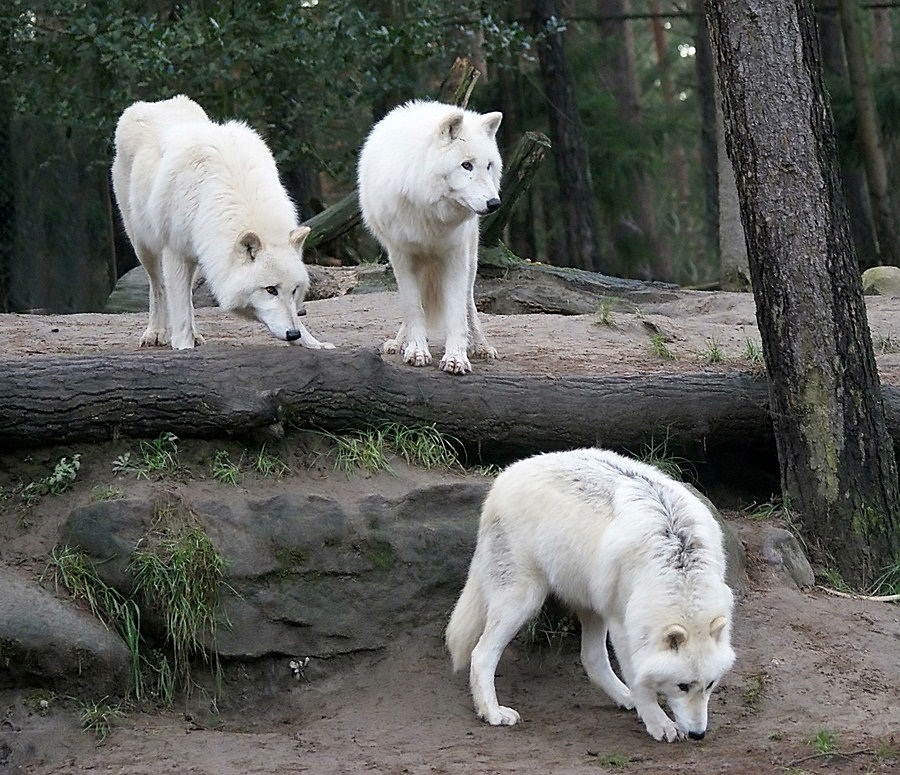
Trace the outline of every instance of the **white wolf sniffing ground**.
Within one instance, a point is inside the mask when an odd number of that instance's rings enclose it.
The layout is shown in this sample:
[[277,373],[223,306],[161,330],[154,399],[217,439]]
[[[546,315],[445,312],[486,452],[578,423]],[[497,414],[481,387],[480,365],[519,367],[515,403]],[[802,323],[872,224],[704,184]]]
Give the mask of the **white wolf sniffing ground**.
[[112,183],[126,231],[150,281],[149,322],[140,346],[171,346],[175,349],[191,348],[203,341],[195,326],[192,293],[193,280],[201,273],[221,307],[264,323],[275,337],[311,348],[332,348],[311,336],[298,317],[297,309],[309,287],[309,275],[302,261],[302,245],[310,230],[299,226],[294,206],[280,182],[272,154],[260,136],[243,122],[213,123],[197,103],[182,95],[161,102],[136,102],[123,112],[116,127]]
[[[513,725],[521,718],[514,709],[498,705],[494,681],[496,668],[504,648],[552,592],[577,612],[582,628],[581,658],[588,677],[622,708],[635,708],[653,739],[671,741],[685,736],[701,740],[707,729],[707,705],[712,690],[732,664],[735,656],[730,643],[733,594],[724,581],[725,563],[721,529],[707,507],[685,487],[653,467],[602,449],[543,454],[516,463],[501,473],[487,497],[482,510],[478,538],[467,581],[447,626],[446,641],[456,671],[470,663],[470,687],[478,715],[493,725]],[[607,650],[608,632],[625,682],[613,672]],[[657,695],[664,696],[675,722],[661,709]]]
[[495,137],[503,115],[498,112],[480,114],[438,102],[414,101],[394,109],[373,127],[361,151],[358,168],[359,197],[364,222],[386,250],[396,278],[403,315],[397,338],[386,341],[382,349],[389,353],[401,351],[406,363],[420,367],[432,362],[427,337],[428,328],[444,330],[445,346],[440,368],[448,373],[463,374],[472,370],[468,357],[497,358],[497,351],[488,344],[481,327],[473,295],[478,256],[478,216],[498,209],[501,160]]

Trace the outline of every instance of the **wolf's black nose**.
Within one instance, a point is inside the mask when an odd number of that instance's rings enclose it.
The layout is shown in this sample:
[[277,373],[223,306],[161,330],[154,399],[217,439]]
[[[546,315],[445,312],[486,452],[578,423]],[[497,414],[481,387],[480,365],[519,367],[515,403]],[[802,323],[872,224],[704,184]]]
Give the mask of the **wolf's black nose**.
[[298,339],[302,336],[301,331],[294,329],[292,330],[287,330],[285,335],[286,341],[294,341]]
[[501,200],[498,198],[492,198],[487,201],[486,206],[488,212],[493,212],[497,210],[501,205]]
[[699,732],[690,731],[688,734],[688,737],[693,740],[702,740],[705,736],[705,731]]

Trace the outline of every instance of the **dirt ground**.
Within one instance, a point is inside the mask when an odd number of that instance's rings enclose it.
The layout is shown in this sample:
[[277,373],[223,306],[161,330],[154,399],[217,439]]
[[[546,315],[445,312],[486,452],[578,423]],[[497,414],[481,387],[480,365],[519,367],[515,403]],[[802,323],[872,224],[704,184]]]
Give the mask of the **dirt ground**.
[[[617,771],[640,773],[894,772],[900,765],[900,605],[837,598],[819,589],[801,590],[759,558],[760,524],[737,512],[728,514],[748,548],[750,588],[737,605],[735,629],[736,665],[711,699],[709,733],[703,742],[655,743],[632,712],[618,711],[584,676],[574,636],[541,650],[514,643],[506,652],[497,678],[500,698],[520,711],[525,723],[513,728],[490,728],[475,719],[464,676],[452,674],[440,640],[445,611],[415,630],[398,632],[393,645],[383,651],[311,662],[305,680],[295,681],[285,660],[229,666],[216,714],[203,691],[176,711],[161,713],[130,712],[116,721],[111,735],[102,744],[81,730],[75,703],[57,697],[41,710],[31,690],[0,692],[0,772],[33,773],[275,773],[520,773],[527,775]],[[484,325],[504,360],[474,368],[554,374],[596,370],[637,374],[663,370],[748,369],[747,340],[758,343],[751,297],[737,294],[682,293],[678,299],[637,309],[622,303],[612,311],[613,326],[601,325],[595,316],[485,316]],[[141,314],[0,317],[5,354],[19,356],[135,349],[146,320]],[[39,569],[68,510],[91,497],[91,488],[110,482],[109,462],[129,444],[121,441],[87,451],[77,493],[43,512],[39,522],[26,527],[7,509],[0,509],[0,559],[29,573]],[[309,303],[306,322],[313,334],[343,349],[375,345],[393,332],[397,319],[394,294],[373,294]],[[870,299],[869,314],[883,380],[900,383],[900,300]],[[198,316],[211,346],[274,342],[255,326],[205,308]],[[8,487],[54,450],[26,459],[12,451],[0,455],[0,486]],[[322,472],[298,471],[277,484],[260,481],[247,487],[323,488]],[[648,346],[653,330],[662,331],[676,360],[662,358]],[[712,342],[723,352],[724,363],[708,363]],[[353,481],[353,488],[379,487],[377,478]],[[329,488],[342,486],[336,475],[323,484]],[[832,739],[834,752],[822,753]]]

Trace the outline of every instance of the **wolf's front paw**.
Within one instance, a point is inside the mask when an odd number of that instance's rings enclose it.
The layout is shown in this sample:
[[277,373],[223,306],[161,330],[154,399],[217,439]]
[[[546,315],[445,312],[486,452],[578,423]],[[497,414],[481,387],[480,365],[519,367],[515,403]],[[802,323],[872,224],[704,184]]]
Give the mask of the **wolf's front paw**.
[[663,713],[663,718],[658,720],[644,722],[648,732],[655,740],[660,741],[673,742],[682,737],[676,725],[667,717]]
[[201,346],[205,343],[205,339],[201,334],[194,330],[193,338],[194,336],[194,346],[197,347]]
[[484,721],[495,726],[510,726],[514,725],[520,721],[520,714],[515,710],[511,708],[503,706],[497,706],[497,708],[481,715]]
[[141,337],[140,343],[140,347],[166,347],[169,343],[169,338],[167,332],[148,328]]
[[445,372],[453,374],[464,374],[471,371],[471,366],[467,356],[463,353],[446,353],[441,360],[440,365],[440,369]]
[[432,357],[426,344],[421,344],[411,343],[405,348],[404,355],[404,360],[407,364],[419,367],[429,365],[432,361]]
[[382,344],[381,348],[381,352],[385,354],[389,354],[393,355],[400,351],[401,347],[400,341],[396,339],[388,339]]
[[632,710],[635,706],[634,700],[630,690],[627,689],[611,697],[618,707],[627,710]]
[[494,360],[499,358],[496,348],[487,344],[477,345],[472,349],[471,354],[473,358],[488,360]]

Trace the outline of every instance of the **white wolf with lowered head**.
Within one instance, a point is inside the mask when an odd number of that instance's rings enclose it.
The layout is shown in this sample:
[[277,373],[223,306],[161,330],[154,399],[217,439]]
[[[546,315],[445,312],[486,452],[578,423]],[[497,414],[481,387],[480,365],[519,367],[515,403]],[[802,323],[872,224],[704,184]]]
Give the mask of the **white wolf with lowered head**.
[[175,349],[189,349],[204,341],[195,326],[192,290],[197,274],[203,276],[221,308],[264,323],[275,337],[314,349],[334,347],[316,340],[299,320],[298,309],[309,287],[309,274],[302,260],[302,245],[311,230],[299,226],[294,205],[281,184],[272,154],[260,136],[243,122],[213,123],[199,105],[181,94],[165,101],[134,103],[123,112],[116,127],[112,183],[126,231],[140,261],[148,273],[150,288],[148,326],[141,339],[141,346],[171,346]]
[[396,278],[402,311],[402,321],[396,338],[387,340],[382,349],[389,353],[400,351],[406,363],[420,367],[432,362],[427,337],[428,329],[443,329],[446,344],[439,368],[448,373],[461,374],[471,371],[470,357],[497,358],[497,351],[489,345],[481,327],[473,296],[478,257],[478,217],[500,207],[499,187],[502,164],[495,137],[503,115],[498,112],[480,114],[440,102],[412,101],[393,110],[373,127],[361,151],[358,168],[359,199],[364,222],[386,250]]
[[[707,729],[707,706],[712,691],[736,658],[730,643],[733,596],[724,579],[725,563],[721,528],[707,507],[687,488],[655,468],[602,449],[583,449],[535,456],[513,464],[498,477],[483,505],[476,547],[466,583],[446,629],[446,641],[456,671],[470,664],[470,686],[477,714],[492,725],[513,725],[521,719],[515,709],[499,706],[493,679],[502,652],[524,623],[535,615],[550,592],[576,611],[582,628],[581,659],[589,679],[621,707],[636,710],[653,739],[671,741],[681,738],[703,739]],[[609,633],[624,681],[614,673],[606,647]],[[660,708],[659,697],[664,697],[675,721]]]

